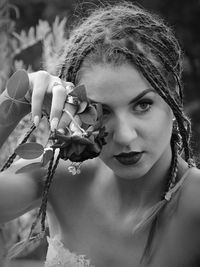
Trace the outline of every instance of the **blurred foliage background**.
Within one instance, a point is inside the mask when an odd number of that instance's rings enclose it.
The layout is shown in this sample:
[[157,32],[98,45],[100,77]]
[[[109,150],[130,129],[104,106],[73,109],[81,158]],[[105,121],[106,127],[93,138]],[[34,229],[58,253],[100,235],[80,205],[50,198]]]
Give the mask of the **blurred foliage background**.
[[[79,0],[0,0],[0,91],[3,91],[8,77],[15,71],[20,68],[24,68],[30,71],[35,71],[41,69],[45,69],[52,73],[55,71],[56,59],[55,54],[59,54],[62,50],[65,43],[65,38],[75,22],[83,17],[88,11],[108,2],[112,3],[120,1],[108,0],[91,0],[87,1]],[[193,130],[192,142],[195,154],[198,160],[200,149],[200,45],[200,25],[199,21],[200,15],[200,0],[192,0],[188,1],[178,0],[139,0],[134,2],[163,17],[174,30],[184,52],[184,69],[183,76],[185,103],[186,112],[192,120]],[[29,118],[25,118],[10,138],[7,144],[1,150],[0,161],[1,163],[13,149],[21,133],[22,129],[26,128]],[[21,238],[17,233],[13,239],[7,233],[6,238],[7,245]],[[43,125],[34,137],[42,141],[44,130]],[[10,233],[11,227],[16,233],[16,222],[14,226],[6,225],[6,231]],[[0,233],[0,249],[3,234],[5,239],[5,230]],[[37,258],[41,258],[41,250],[33,255]],[[24,226],[20,228],[28,228]]]

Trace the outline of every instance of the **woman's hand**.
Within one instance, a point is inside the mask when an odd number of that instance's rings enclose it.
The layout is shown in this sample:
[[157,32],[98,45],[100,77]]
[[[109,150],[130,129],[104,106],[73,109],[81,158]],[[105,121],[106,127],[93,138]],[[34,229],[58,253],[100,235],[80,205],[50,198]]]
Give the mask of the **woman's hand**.
[[30,83],[30,89],[29,93],[25,96],[28,101],[31,102],[31,107],[32,117],[34,122],[37,127],[39,123],[41,118],[41,116],[43,111],[48,114],[50,120],[51,130],[59,129],[63,129],[70,124],[71,119],[67,112],[63,112],[63,109],[67,110],[73,117],[76,111],[76,106],[65,102],[67,95],[74,87],[73,83],[62,81],[59,77],[51,75],[45,71],[38,71],[33,73],[28,74]]

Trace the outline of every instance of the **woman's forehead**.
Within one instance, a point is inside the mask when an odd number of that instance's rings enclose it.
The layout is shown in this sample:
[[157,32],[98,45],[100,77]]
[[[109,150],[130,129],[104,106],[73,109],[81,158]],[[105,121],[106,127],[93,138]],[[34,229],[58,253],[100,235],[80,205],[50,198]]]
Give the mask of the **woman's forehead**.
[[87,69],[82,72],[82,76],[79,83],[86,86],[87,93],[89,98],[98,101],[98,99],[102,99],[102,100],[119,97],[124,98],[133,98],[145,90],[153,88],[150,85],[147,81],[137,69],[130,65],[126,65],[124,64],[120,66],[114,66],[110,64],[99,64]]

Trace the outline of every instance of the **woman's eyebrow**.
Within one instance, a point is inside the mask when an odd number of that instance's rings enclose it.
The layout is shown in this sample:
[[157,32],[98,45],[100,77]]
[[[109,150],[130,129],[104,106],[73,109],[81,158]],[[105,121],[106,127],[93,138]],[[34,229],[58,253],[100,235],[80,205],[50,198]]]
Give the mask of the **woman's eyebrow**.
[[[157,92],[154,90],[156,89],[150,88],[148,89],[147,89],[143,91],[130,101],[130,104],[134,103],[138,101],[140,99],[145,95],[150,92],[155,92],[153,93]],[[90,102],[96,104],[101,102],[98,102],[90,98],[88,98]]]
[[130,101],[130,104],[132,104],[136,102],[140,99],[145,95],[150,92],[155,92],[153,93],[157,92],[154,90],[156,89],[150,88],[148,89],[147,89],[143,91]]

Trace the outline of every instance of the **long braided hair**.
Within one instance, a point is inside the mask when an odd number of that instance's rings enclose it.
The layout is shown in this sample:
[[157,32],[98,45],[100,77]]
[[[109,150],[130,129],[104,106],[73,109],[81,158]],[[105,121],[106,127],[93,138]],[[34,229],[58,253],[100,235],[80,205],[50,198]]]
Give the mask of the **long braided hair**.
[[[103,63],[107,63],[115,65],[119,65],[127,63],[133,64],[143,75],[150,84],[165,101],[172,110],[175,118],[172,136],[171,138],[172,158],[169,177],[166,183],[166,190],[163,194],[163,198],[169,190],[173,189],[178,181],[177,171],[178,159],[178,155],[182,153],[189,167],[195,166],[190,145],[191,129],[191,125],[190,121],[183,111],[183,96],[181,79],[183,58],[181,49],[175,37],[171,28],[159,17],[129,2],[124,2],[116,5],[108,5],[94,11],[71,32],[63,62],[59,72],[59,77],[76,84],[79,80],[82,71],[94,64]],[[142,259],[150,257],[151,246],[158,217],[159,210],[154,213],[150,232]]]

